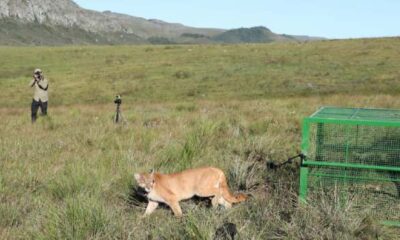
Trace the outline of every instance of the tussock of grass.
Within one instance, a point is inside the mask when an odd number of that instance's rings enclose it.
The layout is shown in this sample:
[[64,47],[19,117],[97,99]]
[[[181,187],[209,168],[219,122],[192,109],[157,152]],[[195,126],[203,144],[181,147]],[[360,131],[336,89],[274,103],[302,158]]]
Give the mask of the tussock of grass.
[[252,135],[261,135],[267,133],[269,126],[270,123],[266,121],[259,121],[254,123],[250,126],[249,127],[249,133]]
[[230,185],[234,189],[245,191],[254,190],[258,186],[263,183],[263,174],[265,170],[264,165],[256,162],[243,161],[238,158],[236,158],[229,169],[227,174],[227,178]]
[[202,157],[202,154],[206,149],[212,140],[217,125],[211,122],[204,121],[204,122],[195,123],[191,130],[187,133],[184,139],[181,143],[172,145],[166,148],[166,149],[162,154],[162,161],[157,165],[157,168],[162,168],[164,166],[173,164],[175,166],[174,171],[181,171],[185,169],[192,168],[195,166],[195,161]]
[[65,166],[63,172],[59,172],[54,180],[49,181],[46,189],[55,199],[62,200],[69,197],[73,198],[81,194],[91,194],[95,192],[99,189],[99,179],[95,177],[96,175],[91,174],[90,171],[80,164],[81,165]]
[[179,111],[183,111],[192,112],[197,110],[197,109],[196,105],[192,103],[190,104],[186,103],[188,104],[179,104],[176,106],[176,110]]
[[106,212],[106,209],[96,200],[89,198],[84,195],[66,199],[64,204],[61,207],[61,209],[49,209],[41,231],[36,237],[40,238],[49,239],[106,239],[114,236],[118,230],[116,225],[113,224],[112,214]]

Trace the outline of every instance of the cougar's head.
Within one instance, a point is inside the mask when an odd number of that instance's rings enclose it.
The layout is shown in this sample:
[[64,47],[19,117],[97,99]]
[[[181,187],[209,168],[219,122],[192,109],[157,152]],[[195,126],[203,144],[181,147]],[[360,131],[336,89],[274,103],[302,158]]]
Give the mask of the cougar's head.
[[154,172],[150,173],[135,173],[134,176],[139,186],[139,187],[143,188],[146,192],[150,192],[153,188],[154,184]]

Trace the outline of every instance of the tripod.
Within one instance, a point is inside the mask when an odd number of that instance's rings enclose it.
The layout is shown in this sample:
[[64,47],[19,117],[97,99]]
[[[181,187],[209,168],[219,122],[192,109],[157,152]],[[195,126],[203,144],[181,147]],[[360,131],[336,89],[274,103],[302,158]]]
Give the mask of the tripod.
[[117,123],[118,123],[122,122],[123,118],[122,113],[120,107],[121,103],[117,103],[115,116],[114,118],[114,122]]
[[122,104],[122,100],[120,95],[117,95],[115,100],[114,101],[115,105],[116,103],[116,113],[114,118],[114,122],[116,123],[120,123],[123,119],[122,113],[121,112],[120,105]]

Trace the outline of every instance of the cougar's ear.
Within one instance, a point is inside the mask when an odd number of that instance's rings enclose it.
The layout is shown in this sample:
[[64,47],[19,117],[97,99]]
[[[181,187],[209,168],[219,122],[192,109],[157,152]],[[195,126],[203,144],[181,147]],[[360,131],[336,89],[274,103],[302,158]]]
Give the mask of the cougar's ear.
[[134,177],[137,182],[140,182],[141,180],[141,174],[137,173],[136,174],[135,172]]
[[154,176],[154,169],[151,169],[149,172],[151,178],[155,177]]
[[151,175],[152,183],[156,182],[155,181],[154,176],[154,169],[152,169],[151,173],[150,177]]

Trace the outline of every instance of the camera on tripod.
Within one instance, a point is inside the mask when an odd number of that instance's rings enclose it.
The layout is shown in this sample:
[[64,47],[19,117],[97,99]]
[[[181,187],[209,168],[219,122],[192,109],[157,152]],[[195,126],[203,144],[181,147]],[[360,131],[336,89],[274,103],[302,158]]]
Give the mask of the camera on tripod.
[[122,119],[122,115],[120,107],[122,103],[122,100],[120,95],[116,95],[114,102],[116,105],[116,111],[115,115],[114,120],[115,123],[119,123]]
[[114,101],[115,104],[120,105],[122,102],[121,96],[119,95],[117,95]]

